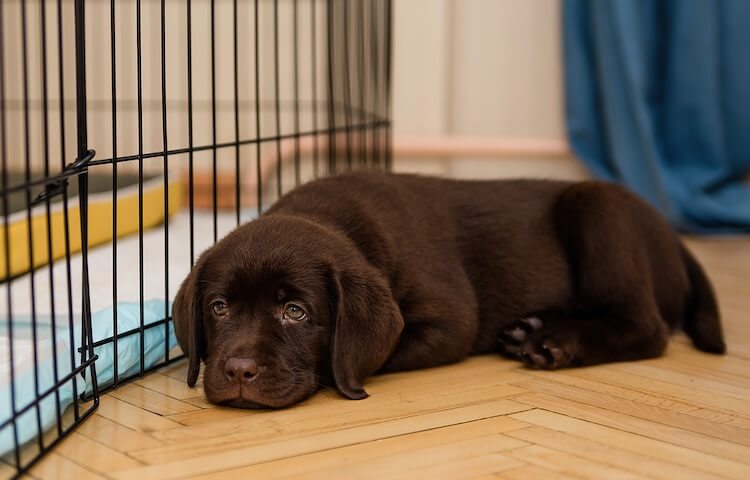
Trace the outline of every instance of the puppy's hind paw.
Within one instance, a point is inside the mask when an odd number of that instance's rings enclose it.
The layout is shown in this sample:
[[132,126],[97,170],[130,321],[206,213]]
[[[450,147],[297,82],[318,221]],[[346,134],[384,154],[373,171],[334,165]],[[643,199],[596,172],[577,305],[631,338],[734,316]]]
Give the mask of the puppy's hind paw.
[[579,333],[568,326],[563,317],[559,317],[552,315],[545,315],[544,317],[536,316],[525,317],[515,322],[508,328],[501,333],[499,340],[500,351],[508,357],[520,360],[529,368],[551,370],[579,365],[581,349]]
[[499,339],[500,350],[508,355],[518,358],[523,352],[523,346],[530,336],[541,329],[543,325],[542,319],[533,316],[524,318],[516,322],[509,328],[502,332]]
[[530,341],[525,343],[522,348],[521,355],[521,359],[527,367],[552,370],[569,366],[571,359],[568,353],[562,347],[558,346],[554,340],[550,339],[540,341]]

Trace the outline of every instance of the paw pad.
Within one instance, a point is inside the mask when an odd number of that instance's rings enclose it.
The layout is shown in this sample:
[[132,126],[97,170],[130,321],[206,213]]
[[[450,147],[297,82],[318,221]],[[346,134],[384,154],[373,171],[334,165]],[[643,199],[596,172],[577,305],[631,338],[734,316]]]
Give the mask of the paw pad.
[[555,369],[567,366],[571,363],[571,356],[564,346],[565,342],[560,343],[554,333],[545,328],[544,322],[540,318],[532,316],[521,319],[503,332],[500,337],[500,348],[505,354],[523,361],[526,367],[544,369]]

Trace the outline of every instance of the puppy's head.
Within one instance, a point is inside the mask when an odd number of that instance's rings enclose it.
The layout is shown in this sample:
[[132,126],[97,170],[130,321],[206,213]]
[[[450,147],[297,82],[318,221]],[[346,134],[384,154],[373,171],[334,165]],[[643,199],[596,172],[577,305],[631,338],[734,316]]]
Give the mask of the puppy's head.
[[370,265],[343,235],[304,219],[274,215],[265,217],[240,227],[202,255],[176,295],[173,312],[176,334],[182,349],[189,358],[188,382],[192,387],[198,379],[201,360],[205,362],[203,381],[206,396],[211,402],[241,407],[285,407],[300,401],[314,392],[322,381],[330,379],[342,394],[355,400],[366,397],[362,381],[381,367],[394,348],[403,327],[403,320],[385,279],[380,272]]

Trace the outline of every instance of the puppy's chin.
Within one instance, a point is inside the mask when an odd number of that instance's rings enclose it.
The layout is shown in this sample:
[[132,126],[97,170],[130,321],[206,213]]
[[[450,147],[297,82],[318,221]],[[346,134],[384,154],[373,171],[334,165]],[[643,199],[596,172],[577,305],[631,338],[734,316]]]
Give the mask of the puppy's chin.
[[206,389],[206,397],[211,403],[239,408],[252,409],[277,409],[291,406],[307,398],[314,392],[314,388],[308,389],[294,388],[281,392],[274,392],[273,396],[256,390],[245,387],[234,387],[225,390],[219,391],[211,389]]
[[254,401],[250,400],[240,397],[236,397],[220,402],[221,405],[233,407],[237,408],[250,409],[264,409],[273,408],[273,407],[266,405],[261,404]]

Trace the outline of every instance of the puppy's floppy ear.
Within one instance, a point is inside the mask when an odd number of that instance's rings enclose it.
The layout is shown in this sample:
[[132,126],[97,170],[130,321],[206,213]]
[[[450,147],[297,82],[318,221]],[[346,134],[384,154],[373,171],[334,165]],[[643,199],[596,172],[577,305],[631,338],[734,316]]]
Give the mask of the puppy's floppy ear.
[[203,324],[200,300],[199,281],[200,262],[198,262],[183,282],[174,300],[172,315],[177,339],[183,351],[189,357],[189,362],[187,382],[190,387],[195,386],[199,375],[201,359],[205,356],[203,349]]
[[395,349],[404,325],[400,310],[393,297],[384,275],[362,260],[361,264],[335,273],[333,279],[336,303],[331,350],[331,364],[333,376],[338,390],[349,399],[362,399],[368,396],[363,387],[364,380],[380,368]]

